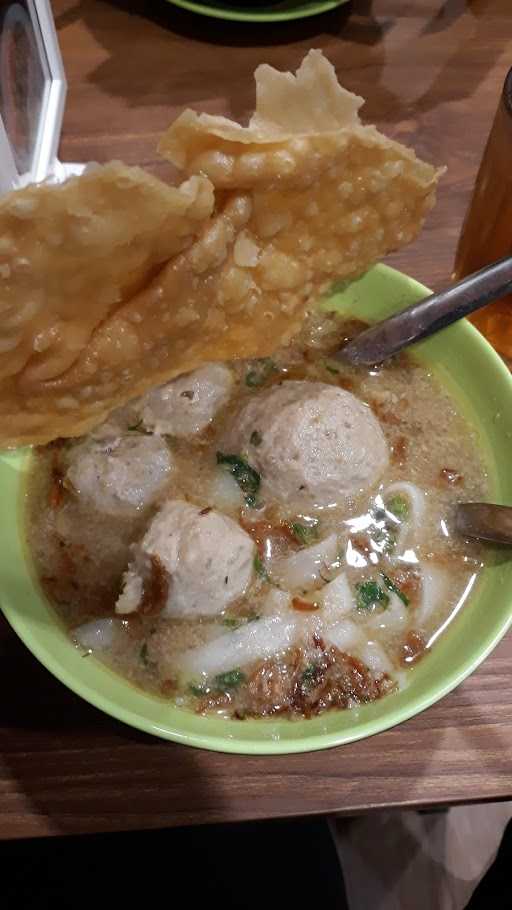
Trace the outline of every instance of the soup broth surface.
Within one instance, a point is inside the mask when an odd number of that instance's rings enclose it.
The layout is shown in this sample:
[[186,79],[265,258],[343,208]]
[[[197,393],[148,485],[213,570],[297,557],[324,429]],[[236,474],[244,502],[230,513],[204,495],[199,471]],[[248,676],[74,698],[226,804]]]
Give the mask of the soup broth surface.
[[[397,691],[469,595],[483,566],[483,547],[452,534],[452,511],[456,501],[486,499],[487,479],[476,438],[454,402],[431,373],[411,356],[401,355],[374,369],[344,366],[330,356],[363,325],[319,314],[310,318],[299,339],[267,360],[226,364],[235,380],[228,397],[205,428],[187,435],[162,435],[172,465],[156,498],[146,507],[128,505],[117,513],[102,511],[102,476],[97,479],[98,499],[82,495],[70,479],[69,466],[84,440],[60,440],[36,451],[27,493],[26,524],[30,548],[41,585],[76,644],[91,659],[98,658],[139,687],[200,712],[215,712],[239,719],[272,715],[310,716],[332,708],[348,708]],[[251,403],[288,383],[312,383],[349,392],[367,407],[375,421],[375,452],[384,433],[388,465],[365,487],[333,501],[303,502],[301,485],[297,486],[297,501],[272,493],[272,475],[255,469],[270,421],[280,417],[271,411],[273,398],[238,450],[230,443],[245,426],[240,416]],[[140,557],[140,543],[161,506],[170,499],[186,503],[211,520],[213,511],[231,519],[251,540],[250,577],[242,594],[213,613],[214,594],[196,614],[171,615],[178,582],[156,558]],[[151,432],[136,406],[127,407],[91,436],[113,440],[147,438]],[[143,589],[137,610],[115,612],[129,565],[143,566]],[[286,485],[297,465],[279,465],[280,440],[286,453],[293,427],[282,426],[282,436],[275,435],[273,455]],[[207,567],[213,579],[230,537],[221,534]],[[331,444],[319,431],[317,458],[322,460],[322,446]],[[232,584],[228,574],[219,584]]]

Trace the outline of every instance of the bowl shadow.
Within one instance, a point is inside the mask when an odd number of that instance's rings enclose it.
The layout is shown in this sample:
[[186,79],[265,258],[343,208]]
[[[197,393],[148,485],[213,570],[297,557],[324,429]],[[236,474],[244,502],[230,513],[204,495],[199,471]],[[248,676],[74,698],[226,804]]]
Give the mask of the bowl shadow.
[[[252,107],[252,69],[265,59],[277,66],[290,67],[298,63],[309,47],[322,47],[335,65],[347,87],[369,96],[365,118],[393,124],[432,110],[444,100],[454,103],[472,96],[494,65],[493,55],[478,53],[481,43],[480,19],[484,20],[493,0],[469,0],[463,5],[457,0],[446,0],[431,17],[376,14],[374,0],[352,0],[334,10],[305,19],[273,23],[241,23],[202,17],[173,6],[164,0],[106,0],[101,4],[80,0],[55,18],[67,56],[65,29],[78,22],[107,56],[98,64],[87,67],[86,80],[99,88],[103,94],[122,98],[129,107],[153,106],[156,96],[170,99],[174,107],[203,102],[206,95],[225,90],[234,116],[243,118]],[[410,55],[411,42],[415,48],[413,61],[423,60],[422,89],[413,102],[388,85],[389,66],[403,66],[403,54]],[[73,46],[73,56],[88,52]],[[437,42],[435,54],[428,53],[433,41]],[[463,17],[468,27],[456,29]],[[295,61],[289,52],[297,44]],[[198,86],[197,74],[205,76]],[[463,76],[453,77],[459,69]],[[215,53],[223,48],[227,54]]]

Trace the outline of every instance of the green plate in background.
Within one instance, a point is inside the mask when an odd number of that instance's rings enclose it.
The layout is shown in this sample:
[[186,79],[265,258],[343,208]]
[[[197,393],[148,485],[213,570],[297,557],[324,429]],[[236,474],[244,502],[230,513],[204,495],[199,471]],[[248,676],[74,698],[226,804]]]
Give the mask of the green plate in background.
[[171,4],[195,13],[205,16],[227,20],[247,22],[271,22],[295,20],[312,16],[329,11],[349,1],[347,0],[311,0],[311,2],[302,2],[295,0],[284,0],[274,3],[210,2],[199,3],[192,0],[168,0]]
[[[46,601],[29,571],[21,521],[25,472],[30,463],[30,451],[25,450],[0,456],[0,602],[8,621],[37,659],[69,688],[106,713],[138,729],[163,738],[211,750],[250,754],[270,754],[304,752],[340,745],[383,731],[417,714],[447,694],[480,664],[508,629],[512,621],[512,555],[487,566],[475,591],[430,653],[409,672],[409,685],[398,693],[350,711],[332,711],[309,720],[288,721],[284,719],[233,721],[213,716],[203,717],[135,688],[92,657],[85,659],[73,646],[55,612]],[[483,455],[490,474],[491,497],[498,503],[512,503],[512,472],[509,467],[512,436],[512,377],[502,361],[476,329],[463,320],[416,347],[417,354],[455,396],[469,421],[480,432]],[[326,302],[326,307],[371,321],[378,320],[426,296],[428,290],[405,275],[384,266],[377,266]],[[23,678],[13,681],[13,685],[23,685]]]

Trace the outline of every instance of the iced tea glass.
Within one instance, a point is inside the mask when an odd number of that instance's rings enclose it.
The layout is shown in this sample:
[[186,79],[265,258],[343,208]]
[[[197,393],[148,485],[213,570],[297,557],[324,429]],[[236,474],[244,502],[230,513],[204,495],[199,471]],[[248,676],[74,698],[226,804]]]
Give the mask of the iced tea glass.
[[[464,222],[455,260],[455,277],[459,279],[506,255],[512,254],[512,68],[507,75],[499,105],[483,156],[469,208]],[[512,293],[505,298],[489,305],[471,316],[471,320],[501,354],[512,359]]]

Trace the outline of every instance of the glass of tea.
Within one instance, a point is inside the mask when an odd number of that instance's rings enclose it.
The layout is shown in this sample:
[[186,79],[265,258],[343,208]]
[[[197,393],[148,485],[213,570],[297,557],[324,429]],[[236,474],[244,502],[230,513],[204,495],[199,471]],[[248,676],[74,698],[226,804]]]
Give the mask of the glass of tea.
[[[469,208],[464,222],[455,260],[455,278],[459,279],[506,255],[512,254],[512,68],[507,75],[499,105],[483,156]],[[471,320],[501,354],[512,359],[512,294],[472,314]]]

